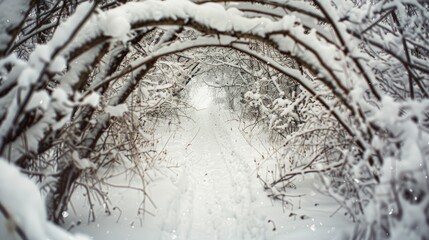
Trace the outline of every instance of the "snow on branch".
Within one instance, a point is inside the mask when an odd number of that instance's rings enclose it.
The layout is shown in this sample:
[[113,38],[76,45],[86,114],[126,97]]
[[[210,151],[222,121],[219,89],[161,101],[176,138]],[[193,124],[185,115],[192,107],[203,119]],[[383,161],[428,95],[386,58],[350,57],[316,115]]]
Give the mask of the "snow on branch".
[[42,199],[38,188],[28,177],[19,172],[17,167],[10,164],[4,159],[0,159],[0,215],[2,215],[0,222],[0,229],[7,225],[7,232],[0,231],[0,236],[5,239],[10,239],[17,235],[22,239],[32,239],[36,240],[51,239],[57,239],[84,240],[89,238],[82,235],[71,235],[53,224],[47,220],[46,209],[45,205]]

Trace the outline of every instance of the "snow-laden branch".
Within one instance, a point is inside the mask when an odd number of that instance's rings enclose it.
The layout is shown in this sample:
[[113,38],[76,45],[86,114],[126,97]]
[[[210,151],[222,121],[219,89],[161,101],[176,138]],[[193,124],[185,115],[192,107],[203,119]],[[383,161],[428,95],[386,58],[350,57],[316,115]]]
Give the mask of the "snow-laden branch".
[[71,235],[57,226],[47,220],[46,208],[39,191],[36,185],[24,175],[19,172],[18,168],[10,164],[4,159],[0,159],[0,224],[8,226],[8,232],[1,232],[1,236],[13,239],[18,236],[21,239],[35,239],[39,240],[46,239],[57,239],[84,240],[89,238],[78,234],[76,235]]
[[[217,5],[209,4],[196,5],[189,2],[171,2],[147,1],[142,3],[130,3],[100,14],[92,19],[85,27],[89,29],[98,29],[93,32],[123,40],[127,38],[128,30],[151,26],[172,25],[187,26],[206,33],[227,35],[242,38],[249,38],[267,42],[275,46],[282,52],[293,56],[319,74],[318,76],[347,107],[357,117],[361,117],[349,103],[350,99],[353,103],[359,99],[361,95],[353,96],[349,95],[351,85],[355,88],[354,93],[360,93],[370,90],[377,98],[378,92],[370,77],[366,77],[367,81],[366,86],[361,80],[362,75],[370,75],[362,66],[361,62],[353,58],[348,59],[343,50],[318,38],[314,31],[307,34],[297,18],[287,15],[277,22],[264,18],[255,18],[251,19],[241,16],[241,13],[233,9],[226,10]],[[131,67],[114,77],[119,77],[130,72]],[[344,67],[351,65],[355,65],[356,70],[348,70]],[[121,32],[111,30],[121,24]],[[95,35],[91,40],[100,39],[99,35]],[[78,40],[77,42],[85,42],[85,40]]]
[[[227,1],[234,7],[240,8],[247,7],[254,7],[254,6],[254,3],[258,3],[263,6],[270,6],[271,8],[275,8],[286,9],[291,12],[296,12],[307,16],[315,19],[319,21],[325,21],[325,16],[319,11],[312,6],[311,7],[311,3],[297,0],[290,1],[268,0],[258,0],[254,1],[244,0],[234,0],[232,1]],[[221,0],[193,0],[193,2],[200,4],[217,2],[221,3],[226,2]],[[274,9],[270,10],[275,13],[277,11]]]

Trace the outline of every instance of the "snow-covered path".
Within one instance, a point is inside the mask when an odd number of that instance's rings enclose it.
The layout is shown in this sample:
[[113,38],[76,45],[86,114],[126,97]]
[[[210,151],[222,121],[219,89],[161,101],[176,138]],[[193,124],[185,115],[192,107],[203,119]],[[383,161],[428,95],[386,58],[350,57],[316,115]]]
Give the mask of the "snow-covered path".
[[[252,205],[257,199],[251,196],[252,192],[251,185],[256,180],[252,176],[252,169],[247,161],[252,161],[248,154],[259,154],[248,145],[243,137],[231,138],[231,131],[238,135],[237,129],[226,128],[227,124],[220,121],[222,112],[212,105],[199,104],[195,107],[203,107],[193,115],[195,129],[186,132],[194,135],[190,142],[183,146],[187,154],[183,164],[185,171],[181,179],[186,185],[183,193],[171,204],[166,222],[167,233],[174,234],[172,238],[185,239],[263,239],[264,233],[263,219],[253,213]],[[201,99],[202,103],[210,99]],[[203,94],[206,98],[211,95]]]
[[[345,238],[338,235],[344,229],[350,226],[345,216],[333,199],[318,192],[315,179],[310,176],[296,178],[296,189],[288,189],[287,204],[271,200],[256,177],[257,173],[264,174],[260,177],[269,179],[270,171],[276,163],[276,158],[267,157],[272,150],[263,137],[250,136],[241,132],[233,114],[217,104],[212,100],[209,88],[205,86],[193,90],[191,102],[196,109],[189,112],[190,118],[182,119],[178,129],[171,132],[168,127],[160,128],[157,134],[161,151],[165,151],[167,158],[160,161],[159,165],[145,173],[150,180],[145,190],[156,205],[146,204],[142,206],[142,193],[125,188],[109,188],[109,202],[120,210],[113,211],[112,215],[106,215],[104,208],[99,206],[95,208],[96,221],[86,224],[88,213],[88,204],[84,192],[75,194],[73,201],[75,213],[68,218],[66,227],[78,220],[84,222],[72,230],[88,234],[97,240],[127,240],[218,240],[311,239],[327,240]],[[139,187],[139,183],[118,177],[112,180],[118,185],[132,185]],[[141,209],[147,213],[143,215]]]

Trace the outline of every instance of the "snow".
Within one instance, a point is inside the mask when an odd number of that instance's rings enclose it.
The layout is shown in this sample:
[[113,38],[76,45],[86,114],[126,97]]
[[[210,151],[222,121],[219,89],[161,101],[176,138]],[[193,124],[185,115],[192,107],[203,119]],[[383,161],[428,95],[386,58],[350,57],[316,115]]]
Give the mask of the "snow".
[[66,61],[64,57],[62,56],[57,56],[52,62],[49,66],[49,70],[54,73],[59,73],[66,69]]
[[191,102],[192,106],[196,108],[197,110],[201,110],[207,108],[212,102],[213,101],[210,89],[209,88],[207,85],[203,85],[197,92],[196,90],[191,100]]
[[74,165],[78,168],[82,170],[87,169],[95,169],[96,167],[96,165],[88,159],[86,158],[80,158],[79,153],[76,151],[75,150],[72,154],[72,157]]
[[71,240],[86,240],[88,238],[80,234],[73,236],[51,223],[47,220],[45,204],[36,185],[25,176],[19,172],[17,167],[11,165],[4,159],[0,157],[0,203],[6,210],[11,217],[8,220],[0,211],[0,239],[16,239],[17,235],[16,230],[16,226],[20,227],[26,236],[33,240],[44,240],[48,239],[53,240],[62,240],[66,239]]
[[106,106],[105,111],[105,112],[110,114],[112,116],[119,117],[123,115],[124,113],[128,111],[128,108],[126,104],[124,103],[125,104],[121,104],[114,106]]
[[125,18],[125,14],[121,12],[114,12],[111,14],[102,16],[101,25],[102,29],[104,29],[104,33],[108,36],[109,36],[120,39],[124,42],[126,42],[128,38],[127,39],[127,34],[128,34],[131,28],[129,21]]
[[0,29],[3,29],[0,33],[0,52],[6,49],[12,38],[9,31],[13,30],[17,26],[18,26],[24,17],[24,14],[29,6],[31,1],[29,0],[17,0],[13,1],[3,0],[0,3]]
[[31,85],[30,84],[35,82],[37,79],[37,72],[32,68],[27,68],[21,72],[18,82],[19,86],[27,87]]
[[36,92],[32,95],[29,103],[26,107],[26,111],[28,111],[38,107],[44,110],[47,110],[51,99],[50,96],[47,91],[43,90]]
[[[192,109],[188,111],[192,119],[182,119],[180,125],[172,132],[161,126],[156,135],[162,148],[167,154],[167,158],[156,165],[154,170],[149,171],[144,174],[152,180],[144,187],[154,205],[148,202],[142,203],[142,193],[128,189],[108,187],[111,216],[106,214],[103,206],[95,205],[96,221],[87,221],[88,202],[83,189],[78,190],[72,201],[76,213],[70,211],[65,224],[66,228],[79,221],[83,222],[71,230],[88,234],[94,239],[139,239],[143,236],[149,240],[155,239],[200,240],[223,239],[337,239],[342,239],[344,229],[350,229],[350,221],[343,215],[344,209],[334,213],[338,208],[337,203],[331,198],[321,194],[318,189],[323,186],[315,186],[316,178],[311,177],[299,178],[296,183],[296,189],[287,190],[290,197],[284,198],[290,203],[285,205],[280,202],[271,200],[257,177],[257,173],[265,175],[265,170],[275,165],[275,159],[262,157],[269,155],[263,135],[257,137],[246,134],[241,131],[233,113],[216,104],[214,96],[210,87],[197,84],[190,89]],[[110,183],[118,185],[137,187],[142,184],[139,180],[121,176],[106,180]],[[140,214],[143,206],[147,214]],[[117,210],[112,210],[112,206],[117,206]]]
[[99,94],[96,92],[91,92],[88,96],[84,97],[84,99],[82,101],[82,105],[89,105],[93,107],[95,107],[99,104],[100,98],[100,94]]
[[24,232],[36,239],[43,239],[44,234],[44,228],[43,223],[46,222],[46,215],[43,201],[40,196],[38,188],[28,180],[28,178],[19,173],[18,169],[8,164],[5,159],[0,159],[0,202],[11,213],[14,223],[23,228]]

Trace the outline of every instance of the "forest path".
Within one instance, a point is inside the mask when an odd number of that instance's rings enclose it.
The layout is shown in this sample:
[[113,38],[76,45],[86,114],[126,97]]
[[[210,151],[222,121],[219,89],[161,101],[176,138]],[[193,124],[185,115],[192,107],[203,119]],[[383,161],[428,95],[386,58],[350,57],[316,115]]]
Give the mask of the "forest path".
[[192,119],[195,121],[192,128],[184,131],[182,133],[181,139],[190,139],[189,143],[184,140],[182,148],[185,152],[183,167],[184,171],[181,182],[182,193],[170,203],[166,220],[163,239],[264,239],[266,225],[263,216],[259,216],[253,211],[252,203],[256,203],[256,198],[252,196],[252,186],[260,188],[260,185],[255,186],[255,179],[249,162],[260,155],[250,146],[238,131],[225,122],[226,117],[221,115],[226,113],[221,111],[212,102],[207,88],[202,87],[192,100],[193,104],[198,110],[193,113]]
[[[155,166],[144,173],[148,181],[145,190],[148,195],[142,203],[143,194],[139,191],[133,191],[128,188],[109,188],[109,201],[112,207],[118,207],[107,215],[103,205],[95,205],[94,211],[97,218],[94,222],[88,221],[88,204],[85,190],[80,189],[73,197],[73,210],[64,225],[69,228],[77,221],[84,223],[74,227],[72,231],[81,232],[90,235],[95,240],[230,240],[253,240],[316,239],[320,240],[347,239],[341,232],[350,227],[344,212],[333,199],[319,192],[320,180],[314,176],[297,177],[295,182],[296,188],[287,189],[286,204],[269,199],[260,181],[256,178],[257,172],[268,181],[276,174],[273,170],[281,156],[269,155],[274,151],[264,136],[257,136],[257,131],[245,134],[239,130],[239,124],[234,118],[234,114],[225,109],[213,99],[213,95],[207,85],[191,90],[191,102],[196,109],[187,112],[188,118],[182,118],[180,124],[173,126],[166,125],[158,129],[156,137],[159,142],[159,150],[166,153],[165,158],[160,157]],[[138,178],[118,176],[109,180],[116,185],[141,187],[141,183]]]

